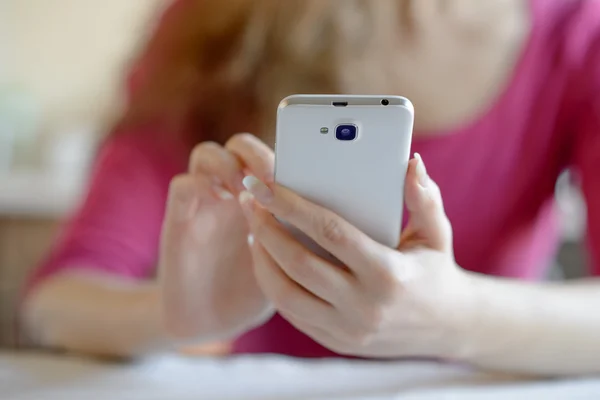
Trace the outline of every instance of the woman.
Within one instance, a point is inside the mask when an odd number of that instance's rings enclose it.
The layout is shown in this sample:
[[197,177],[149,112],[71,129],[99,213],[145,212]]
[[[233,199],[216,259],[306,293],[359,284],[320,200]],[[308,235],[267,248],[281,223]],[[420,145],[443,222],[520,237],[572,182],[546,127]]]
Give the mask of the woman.
[[[295,1],[243,0],[189,0],[176,3],[165,15],[134,74],[129,108],[97,160],[87,198],[29,288],[22,313],[26,335],[37,344],[96,354],[134,355],[178,345],[235,339],[234,352],[274,352],[307,357],[336,355],[383,358],[422,356],[457,360],[488,369],[551,375],[600,373],[600,284],[592,278],[568,283],[538,283],[557,246],[557,229],[552,208],[553,188],[560,172],[571,167],[578,175],[588,203],[592,275],[600,272],[600,95],[600,2],[592,0],[467,0]],[[273,155],[269,146],[277,101],[291,93],[337,93],[400,93],[412,99],[417,113],[413,150],[421,154],[410,161],[405,193],[410,218],[398,249],[383,248],[337,216],[272,183]],[[305,250],[281,228],[274,216],[282,217],[306,232],[347,265],[346,269],[335,268]]]

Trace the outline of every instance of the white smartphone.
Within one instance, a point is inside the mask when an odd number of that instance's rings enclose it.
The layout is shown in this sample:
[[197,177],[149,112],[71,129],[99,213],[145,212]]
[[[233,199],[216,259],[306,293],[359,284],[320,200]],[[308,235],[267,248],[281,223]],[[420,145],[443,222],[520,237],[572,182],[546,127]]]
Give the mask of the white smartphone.
[[278,108],[275,153],[275,178],[276,182],[296,192],[305,198],[329,209],[347,220],[379,243],[392,247],[399,245],[402,221],[405,178],[409,161],[414,119],[413,105],[407,98],[397,96],[329,95],[293,95],[282,100]]

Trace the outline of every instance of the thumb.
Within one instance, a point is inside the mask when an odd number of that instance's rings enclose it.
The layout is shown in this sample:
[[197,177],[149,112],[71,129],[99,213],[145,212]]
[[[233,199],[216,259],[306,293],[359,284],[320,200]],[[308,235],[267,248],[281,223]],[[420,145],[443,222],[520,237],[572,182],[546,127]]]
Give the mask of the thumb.
[[417,246],[421,246],[444,252],[452,252],[452,230],[450,222],[445,213],[441,193],[439,187],[428,175],[424,162],[419,154],[415,153],[414,157],[409,163],[405,186],[405,199],[406,207],[409,213],[409,222],[401,237],[400,249],[405,249]]

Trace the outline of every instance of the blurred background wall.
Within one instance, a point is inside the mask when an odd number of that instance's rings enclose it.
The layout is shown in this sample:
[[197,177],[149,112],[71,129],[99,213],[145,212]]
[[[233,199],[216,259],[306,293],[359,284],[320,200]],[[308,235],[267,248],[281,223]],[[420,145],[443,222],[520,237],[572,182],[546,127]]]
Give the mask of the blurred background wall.
[[161,1],[157,0],[3,0],[5,11],[1,13],[9,21],[2,29],[7,30],[0,37],[10,38],[10,45],[3,43],[8,52],[6,71],[3,78],[28,94],[38,103],[41,118],[40,133],[45,134],[59,129],[75,120],[93,124],[101,123],[111,116],[118,107],[118,83],[129,56],[142,38],[147,26],[147,22]]
[[138,45],[142,43],[153,15],[165,0],[0,0],[0,345],[14,344],[14,320],[18,294],[27,274],[47,250],[56,231],[65,217],[76,205],[84,189],[87,167],[94,153],[94,147],[119,108],[122,75]]

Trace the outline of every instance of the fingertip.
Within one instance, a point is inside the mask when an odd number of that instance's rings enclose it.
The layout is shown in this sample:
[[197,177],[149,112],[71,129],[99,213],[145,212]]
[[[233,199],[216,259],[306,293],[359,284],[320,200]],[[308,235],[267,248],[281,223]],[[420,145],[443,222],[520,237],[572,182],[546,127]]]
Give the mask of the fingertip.
[[416,161],[419,162],[423,162],[422,158],[420,154],[421,153],[415,152],[413,156]]
[[190,179],[188,175],[178,175],[171,179],[169,187],[169,191],[171,195],[179,196],[188,192],[189,183]]
[[242,183],[246,190],[251,193],[255,197],[257,201],[264,205],[267,205],[273,201],[274,195],[272,190],[263,182],[256,177],[251,175],[244,177]]
[[258,185],[260,182],[258,178],[252,175],[248,175],[243,178],[242,183],[245,189],[249,191],[256,185]]

